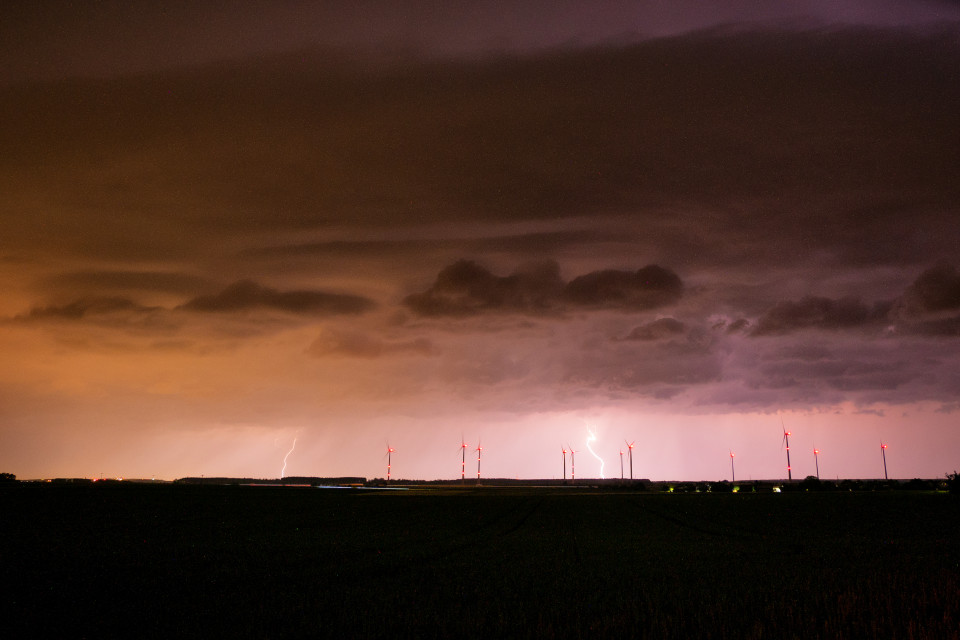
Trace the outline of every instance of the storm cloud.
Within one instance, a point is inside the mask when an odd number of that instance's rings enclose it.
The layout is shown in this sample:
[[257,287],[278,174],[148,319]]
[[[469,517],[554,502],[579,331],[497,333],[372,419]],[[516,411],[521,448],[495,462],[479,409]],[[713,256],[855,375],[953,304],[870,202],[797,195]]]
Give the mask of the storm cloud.
[[[619,441],[661,416],[646,436],[688,440],[684,425],[725,423],[723,437],[748,439],[780,409],[824,423],[823,440],[863,426],[904,434],[908,421],[865,422],[864,416],[928,415],[960,407],[960,278],[955,257],[960,241],[960,45],[956,24],[932,21],[960,15],[953,3],[882,3],[852,11],[853,3],[797,3],[824,19],[737,24],[745,3],[680,3],[700,16],[663,18],[650,3],[590,3],[602,35],[576,2],[561,9],[578,31],[554,34],[529,5],[521,20],[538,34],[506,46],[483,38],[506,29],[494,4],[480,3],[492,27],[475,31],[477,14],[450,8],[468,26],[448,32],[442,19],[423,27],[443,42],[401,42],[401,53],[361,31],[364,50],[293,29],[291,15],[342,16],[347,24],[367,25],[358,9],[253,3],[229,16],[262,39],[234,56],[224,42],[151,57],[100,2],[97,37],[59,38],[78,27],[55,12],[23,8],[35,21],[0,20],[4,44],[0,69],[0,255],[3,430],[30,444],[12,458],[27,462],[73,433],[101,433],[114,461],[127,459],[112,443],[127,437],[131,449],[155,451],[142,433],[192,434],[165,446],[177,470],[184,450],[197,451],[195,475],[227,459],[244,478],[278,432],[301,430],[304,448],[313,439],[312,471],[373,475],[367,443],[419,434],[423,443],[459,441],[461,429],[507,433],[498,453],[506,458],[517,437],[579,437],[583,419],[597,417]],[[184,41],[166,17],[213,10],[142,4],[117,13],[162,43]],[[958,442],[953,430],[911,423],[932,458]],[[417,20],[375,1],[381,36],[400,23],[421,34]],[[418,471],[419,476],[440,477],[451,457],[445,450]],[[273,30],[296,35],[297,48],[275,40]],[[760,17],[795,15],[770,3]],[[411,15],[435,12],[434,3],[419,3]]]

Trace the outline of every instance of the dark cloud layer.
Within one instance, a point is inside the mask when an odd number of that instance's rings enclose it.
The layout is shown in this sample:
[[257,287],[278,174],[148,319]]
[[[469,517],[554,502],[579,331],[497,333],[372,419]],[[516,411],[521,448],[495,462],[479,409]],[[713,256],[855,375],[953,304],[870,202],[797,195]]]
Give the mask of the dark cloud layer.
[[209,281],[205,278],[198,276],[178,273],[141,271],[107,271],[81,270],[44,278],[43,285],[57,289],[89,289],[98,291],[113,290],[152,291],[176,293],[188,293],[209,285]]
[[852,296],[838,299],[816,296],[807,296],[798,301],[781,301],[763,313],[749,332],[752,336],[783,335],[805,329],[832,331],[866,328],[879,328],[926,335],[956,336],[960,327],[960,315],[955,314],[960,307],[960,275],[950,263],[943,262],[925,270],[894,300],[878,301],[869,305],[860,298]]
[[625,338],[627,340],[636,340],[647,341],[660,340],[678,336],[683,334],[687,328],[685,324],[673,318],[666,317],[658,319],[634,328]]
[[411,294],[404,299],[404,304],[416,313],[425,316],[464,316],[494,311],[543,312],[555,309],[562,286],[558,265],[554,262],[504,277],[499,277],[472,261],[461,260],[441,270],[431,288],[421,293]]
[[960,275],[954,267],[945,261],[922,273],[905,292],[898,306],[898,311],[910,316],[960,309]]
[[914,263],[941,255],[948,242],[960,243],[960,232],[943,214],[960,200],[960,135],[954,121],[960,106],[960,49],[954,32],[842,29],[767,33],[723,31],[627,46],[457,64],[413,62],[387,69],[331,62],[323,52],[130,78],[2,87],[0,106],[0,205],[21,213],[6,230],[7,242],[17,245],[43,237],[50,249],[103,256],[184,255],[206,251],[206,235],[280,229],[322,228],[348,219],[362,225],[478,220],[546,220],[570,216],[624,213],[643,244],[690,262],[772,264],[781,257],[831,259],[840,264]]
[[253,309],[270,309],[299,314],[357,314],[373,309],[374,303],[368,299],[358,296],[302,290],[298,291],[281,291],[250,281],[241,281],[231,285],[217,294],[199,296],[182,305],[184,310],[204,312],[235,312]]
[[679,277],[668,269],[655,265],[648,265],[635,272],[605,270],[582,275],[565,284],[561,280],[558,264],[552,262],[530,265],[509,276],[499,277],[472,261],[462,260],[440,271],[433,285],[426,291],[405,297],[404,304],[421,316],[464,316],[496,311],[538,313],[576,307],[602,309],[652,309],[676,302],[682,296],[683,286]]
[[63,305],[52,305],[32,308],[27,314],[18,316],[17,319],[25,321],[51,319],[80,320],[86,318],[116,314],[142,313],[158,310],[154,308],[145,307],[129,299],[122,297],[90,297],[76,300]]
[[[192,312],[237,313],[260,309],[280,311],[293,314],[314,315],[356,315],[373,309],[376,305],[370,300],[360,296],[304,290],[282,291],[261,285],[252,281],[239,281],[215,294],[197,296],[176,308]],[[109,317],[120,318],[157,314],[170,310],[157,306],[145,306],[129,298],[120,296],[86,296],[67,303],[33,307],[28,313],[15,316],[15,320],[23,322],[56,319],[79,321]],[[132,277],[120,277],[117,281],[125,286],[132,283],[143,284],[143,278],[136,275]],[[80,279],[103,284],[101,277]],[[112,276],[106,279],[108,285],[115,282]],[[147,277],[148,284],[153,277]]]
[[862,326],[879,314],[872,314],[867,305],[857,298],[845,298],[837,300],[822,297],[808,296],[797,302],[787,301],[779,303],[762,316],[753,330],[752,335],[759,336],[783,334],[802,329],[810,328],[828,330],[836,330]]
[[372,257],[402,254],[432,249],[446,249],[457,252],[482,255],[500,252],[511,252],[536,255],[553,253],[559,250],[594,243],[606,243],[628,239],[622,231],[589,228],[567,231],[557,231],[494,235],[477,238],[456,237],[373,240],[339,240],[252,248],[241,251],[244,257],[282,257],[320,256],[351,257],[355,256]]
[[683,285],[680,277],[668,269],[655,265],[648,265],[635,272],[607,270],[585,274],[574,279],[565,286],[562,295],[563,300],[575,305],[602,308],[618,308],[644,310],[653,309],[673,303],[680,299],[683,292]]
[[327,330],[314,340],[307,349],[308,354],[315,357],[342,356],[361,358],[378,358],[386,355],[407,353],[424,356],[435,354],[435,348],[431,341],[425,338],[418,338],[407,340],[389,340],[355,331],[333,331]]
[[697,0],[674,0],[669,3],[615,0],[593,0],[589,3],[530,0],[506,3],[495,0],[472,0],[467,7],[452,7],[425,0],[359,0],[348,3],[329,3],[306,0],[209,0],[205,2],[102,0],[91,2],[6,0],[0,7],[1,81],[24,78],[52,78],[75,75],[105,76],[251,56],[267,52],[296,51],[322,42],[342,55],[362,55],[372,58],[410,56],[412,52],[442,57],[461,57],[511,54],[560,46],[577,47],[605,41],[633,42],[746,19],[756,24],[775,24],[781,21],[821,24],[836,21],[882,25],[919,24],[960,18],[960,9],[951,0],[917,0],[907,3],[890,0],[857,0],[773,2],[701,2]]

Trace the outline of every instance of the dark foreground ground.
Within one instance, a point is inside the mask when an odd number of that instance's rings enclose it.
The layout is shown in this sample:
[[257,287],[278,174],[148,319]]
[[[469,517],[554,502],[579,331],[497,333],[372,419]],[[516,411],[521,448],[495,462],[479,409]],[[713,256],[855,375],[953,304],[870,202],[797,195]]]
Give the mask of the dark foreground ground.
[[2,637],[245,638],[328,637],[497,638],[501,637],[960,638],[960,500],[947,494],[909,492],[674,495],[562,489],[430,489],[408,492],[217,486],[18,486],[0,490],[0,560]]

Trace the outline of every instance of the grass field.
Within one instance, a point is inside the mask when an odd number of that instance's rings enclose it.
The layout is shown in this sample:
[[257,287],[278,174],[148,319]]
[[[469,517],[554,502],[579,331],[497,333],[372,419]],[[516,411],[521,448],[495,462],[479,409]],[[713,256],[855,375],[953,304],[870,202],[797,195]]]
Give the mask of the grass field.
[[670,494],[564,489],[433,488],[390,492],[288,488],[116,484],[112,486],[18,485],[0,490],[4,637],[188,637],[285,638],[289,637],[492,638],[503,637],[960,638],[960,499],[943,493],[903,492],[744,494]]

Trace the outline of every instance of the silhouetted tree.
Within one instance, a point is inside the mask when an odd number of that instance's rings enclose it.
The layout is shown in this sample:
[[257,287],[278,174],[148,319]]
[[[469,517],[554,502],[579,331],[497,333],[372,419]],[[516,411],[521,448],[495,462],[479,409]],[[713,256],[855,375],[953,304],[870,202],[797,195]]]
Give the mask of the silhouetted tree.
[[846,479],[840,482],[840,489],[847,491],[859,491],[863,489],[863,483],[858,480]]
[[960,475],[956,471],[952,474],[947,474],[946,476],[948,489],[951,494],[956,495],[960,495]]
[[15,474],[9,473],[3,472],[5,473],[0,473],[0,483],[9,483],[16,482],[16,478]]
[[914,478],[902,484],[900,488],[907,490],[930,490],[934,489],[934,485],[931,481],[917,478]]
[[710,488],[711,492],[720,493],[731,493],[733,489],[733,485],[729,481],[723,480],[716,483],[712,484]]

